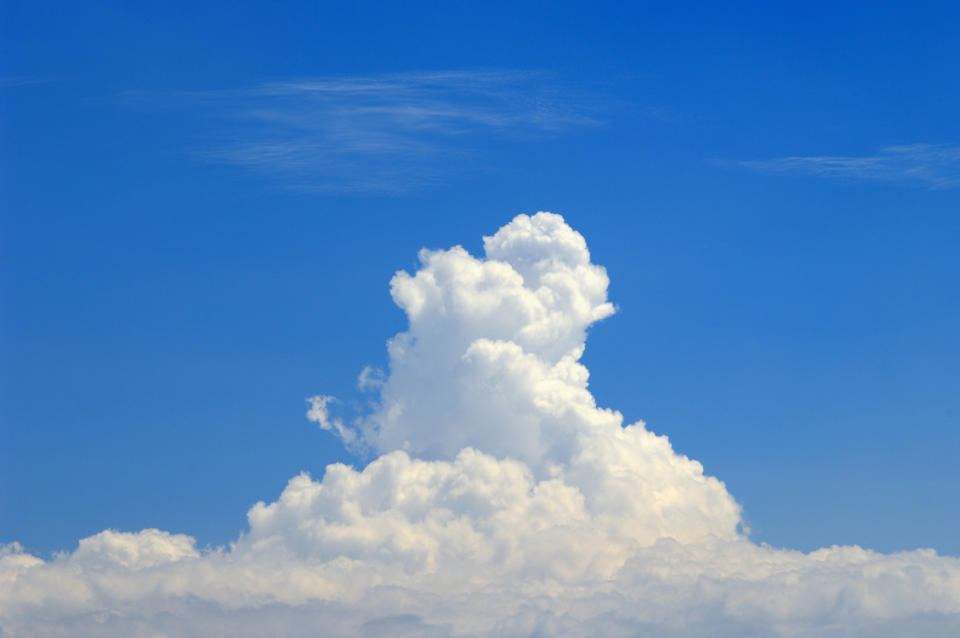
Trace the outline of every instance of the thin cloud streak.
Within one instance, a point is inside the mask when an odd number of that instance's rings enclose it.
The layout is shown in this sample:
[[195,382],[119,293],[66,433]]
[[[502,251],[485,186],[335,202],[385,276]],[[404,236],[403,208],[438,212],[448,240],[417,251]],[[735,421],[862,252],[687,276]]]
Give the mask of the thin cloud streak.
[[310,190],[352,192],[404,192],[447,181],[467,165],[476,171],[476,159],[488,138],[543,137],[577,126],[592,126],[600,123],[586,113],[569,91],[550,83],[543,74],[526,72],[433,72],[276,82],[270,82],[244,90],[187,94],[187,98],[213,109],[219,117],[229,116],[240,125],[229,136],[230,142],[219,143],[197,153],[208,160],[243,166],[272,176],[292,187]]
[[796,156],[767,160],[739,161],[736,165],[765,172],[895,182],[910,183],[933,189],[950,189],[960,186],[960,146],[945,144],[919,144],[913,144],[884,147],[873,155],[859,156]]
[[0,77],[0,88],[5,88],[25,86],[40,84],[45,84],[58,81],[58,78],[40,77],[9,76],[5,77]]

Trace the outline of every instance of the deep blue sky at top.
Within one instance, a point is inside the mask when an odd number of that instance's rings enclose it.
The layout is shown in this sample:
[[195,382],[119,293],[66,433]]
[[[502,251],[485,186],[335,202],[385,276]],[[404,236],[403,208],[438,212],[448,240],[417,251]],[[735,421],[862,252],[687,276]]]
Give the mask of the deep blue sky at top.
[[[73,548],[78,538],[104,529],[156,527],[195,535],[201,544],[224,544],[244,528],[244,511],[257,500],[272,500],[297,471],[321,472],[333,460],[362,464],[304,418],[305,397],[318,393],[338,395],[345,415],[368,400],[353,387],[363,365],[384,365],[386,339],[405,327],[386,286],[396,269],[414,269],[416,250],[461,244],[477,254],[481,239],[520,212],[557,211],[586,236],[596,262],[607,266],[618,314],[593,329],[585,358],[597,400],[662,433],[723,481],[744,506],[755,540],[804,549],[849,542],[886,551],[924,546],[960,555],[960,434],[960,16],[954,4],[798,3],[687,5],[604,3],[61,3],[4,1],[0,15],[0,188],[2,297],[0,439],[0,538],[42,552]],[[424,98],[460,113],[519,117],[506,126],[427,118],[407,142],[429,147],[396,153],[385,144],[353,153],[337,147],[394,123],[355,119],[350,100],[320,105],[296,91],[278,98],[263,88],[310,81],[401,84],[441,71],[495,85],[497,96],[479,107],[454,89],[427,87]]]

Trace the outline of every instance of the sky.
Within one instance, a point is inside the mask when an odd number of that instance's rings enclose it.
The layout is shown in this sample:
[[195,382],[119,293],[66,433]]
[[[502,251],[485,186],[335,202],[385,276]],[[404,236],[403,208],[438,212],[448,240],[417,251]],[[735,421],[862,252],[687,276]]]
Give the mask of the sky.
[[[674,539],[709,565],[793,564],[802,574],[821,547],[856,546],[837,550],[839,564],[934,566],[958,584],[960,457],[960,85],[960,10],[948,3],[806,3],[802,6],[590,3],[226,3],[88,6],[10,0],[0,10],[0,542],[43,592],[61,568],[117,575],[111,587],[132,589],[133,573],[193,582],[177,568],[230,575],[218,560],[264,567],[265,546],[286,548],[282,565],[335,564],[338,551],[357,563],[355,608],[336,612],[350,635],[378,604],[364,582],[393,582],[410,597],[386,626],[422,635],[455,617],[454,634],[492,631],[462,609],[422,602],[446,590],[444,555],[459,568],[481,560],[432,528],[403,532],[442,552],[396,556],[405,574],[438,573],[436,580],[402,579],[362,551],[330,541],[330,515],[295,509],[296,493],[337,494],[340,511],[356,501],[364,479],[414,490],[411,475],[459,476],[472,486],[494,485],[493,474],[530,488],[513,511],[550,511],[544,530],[569,519],[587,521],[604,537],[558,532],[557,548],[610,543],[620,558],[590,556],[551,579],[606,579],[635,600],[665,595],[604,562],[650,567],[657,534]],[[653,493],[683,494],[675,516],[651,517],[647,492],[595,478],[635,454]],[[442,489],[423,508],[456,512],[480,538],[500,538],[504,521],[477,504],[453,506]],[[489,585],[547,568],[522,552],[478,577]],[[0,617],[11,631],[31,625],[26,602],[0,587]],[[536,416],[554,384],[580,420]],[[393,542],[390,508],[350,525]],[[581,436],[595,425],[608,437],[590,466]],[[260,593],[249,590],[220,598],[199,587],[189,594],[227,607]],[[303,610],[296,593],[274,593],[286,613],[331,614],[328,608]],[[727,599],[732,633],[761,622]],[[957,622],[960,586],[946,602],[917,602]],[[144,614],[144,602],[109,598],[99,608]],[[583,623],[610,611],[592,597],[584,606]],[[628,510],[637,537],[605,517]],[[500,632],[532,635],[519,613]],[[570,627],[536,617],[542,633],[560,635]],[[530,297],[542,275],[553,297]],[[83,605],[46,616],[75,620]],[[603,409],[622,414],[622,438]],[[329,602],[324,583],[304,587]],[[645,433],[668,436],[667,451]]]

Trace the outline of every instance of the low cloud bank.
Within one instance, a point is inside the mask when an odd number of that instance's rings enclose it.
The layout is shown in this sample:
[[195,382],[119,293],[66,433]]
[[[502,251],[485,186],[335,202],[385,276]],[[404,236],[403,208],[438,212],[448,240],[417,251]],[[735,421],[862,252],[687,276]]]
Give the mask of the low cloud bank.
[[292,478],[275,503],[258,503],[248,513],[249,528],[226,550],[200,551],[191,537],[152,529],[134,533],[107,531],[82,540],[75,551],[44,562],[14,543],[0,548],[0,636],[26,636],[938,636],[960,634],[960,560],[923,550],[885,555],[854,547],[831,547],[806,554],[754,544],[741,531],[740,507],[722,484],[640,422],[625,426],[620,413],[598,407],[588,388],[588,370],[580,363],[588,327],[615,312],[606,295],[608,279],[603,267],[592,264],[585,240],[556,214],[521,215],[484,241],[485,258],[475,258],[461,248],[420,252],[421,268],[413,275],[400,271],[391,282],[392,297],[409,317],[409,329],[389,341],[390,371],[382,378],[365,369],[365,387],[379,393],[378,408],[351,423],[330,415],[331,397],[314,396],[308,416],[356,449],[377,455],[364,469],[331,464],[320,481],[305,474]]

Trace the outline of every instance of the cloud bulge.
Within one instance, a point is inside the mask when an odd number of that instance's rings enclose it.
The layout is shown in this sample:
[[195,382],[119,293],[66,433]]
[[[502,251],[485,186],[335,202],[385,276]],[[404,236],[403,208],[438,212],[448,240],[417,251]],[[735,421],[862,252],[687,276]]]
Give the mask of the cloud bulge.
[[624,424],[621,413],[598,406],[588,387],[589,372],[581,362],[589,326],[612,315],[606,270],[592,263],[585,239],[555,214],[520,215],[485,240],[482,259],[460,248],[422,252],[416,273],[398,272],[391,281],[391,296],[408,317],[408,328],[388,342],[389,369],[383,378],[365,369],[360,382],[379,397],[373,411],[349,422],[334,416],[335,400],[322,394],[310,399],[309,418],[374,459],[362,469],[333,463],[321,478],[295,476],[274,503],[258,503],[247,513],[249,528],[227,549],[199,550],[190,536],[152,529],[131,533],[108,530],[80,541],[77,549],[44,562],[12,542],[0,551],[0,635],[25,636],[434,636],[899,636],[943,636],[960,631],[960,559],[921,550],[884,555],[857,547],[830,547],[806,554],[753,543],[741,529],[740,506],[722,483],[641,422]]

